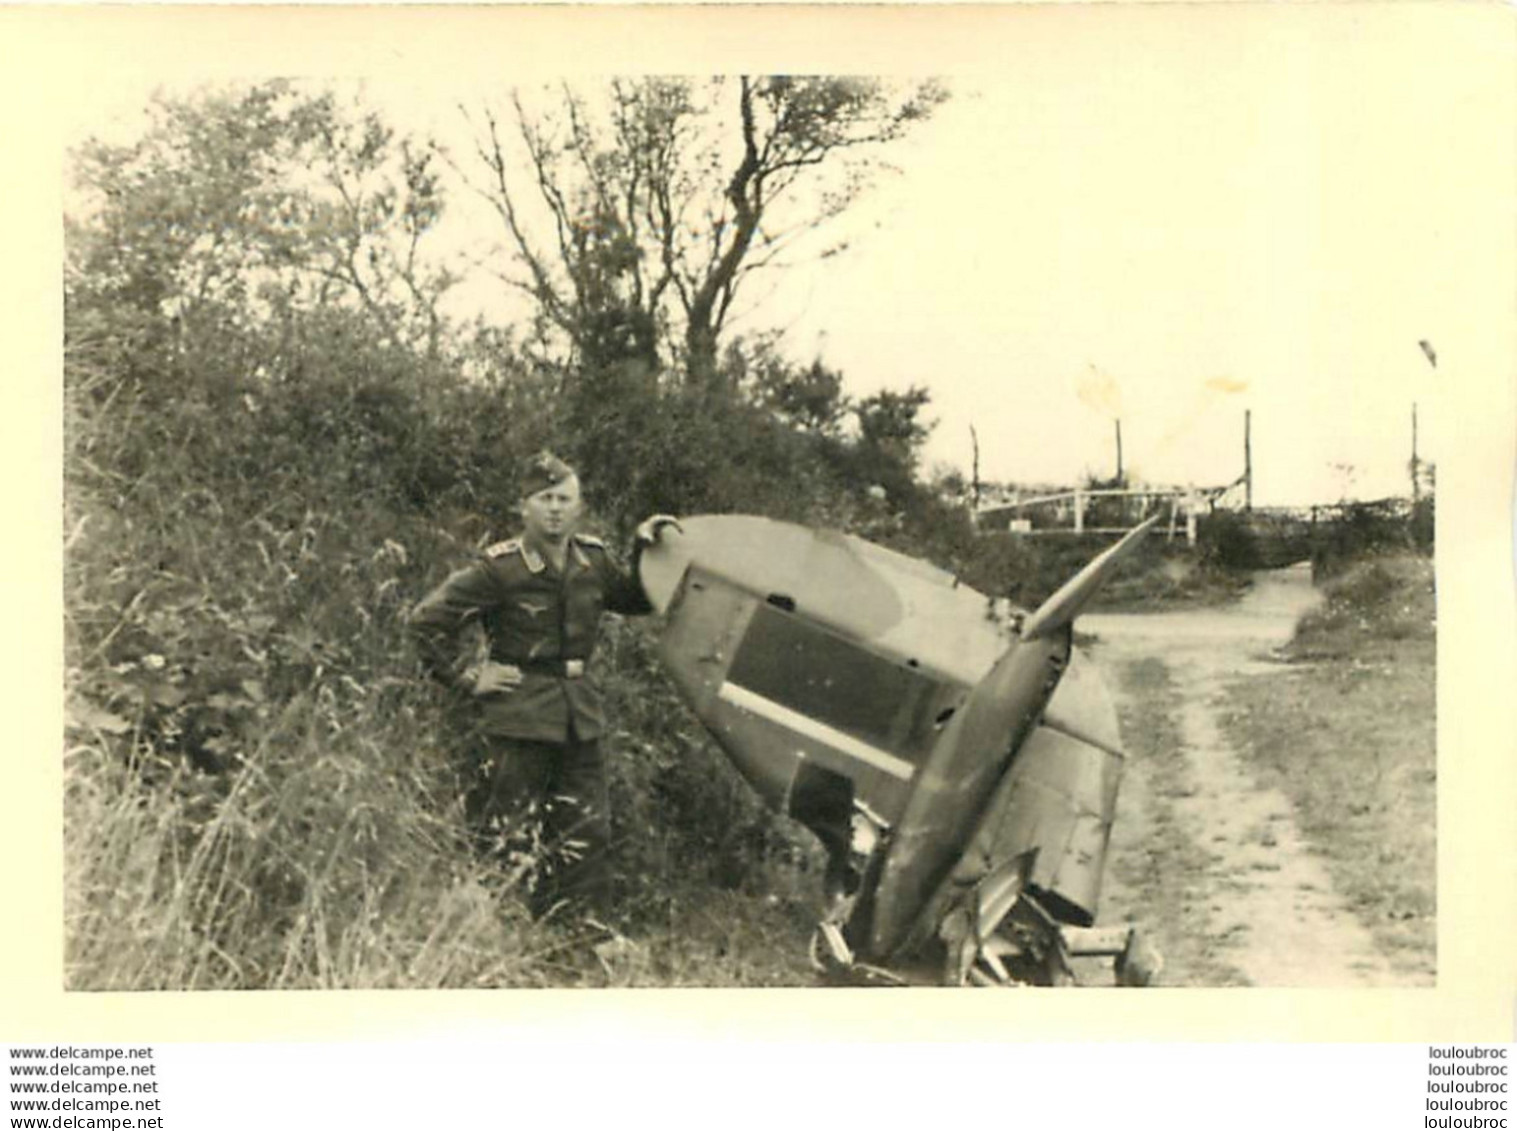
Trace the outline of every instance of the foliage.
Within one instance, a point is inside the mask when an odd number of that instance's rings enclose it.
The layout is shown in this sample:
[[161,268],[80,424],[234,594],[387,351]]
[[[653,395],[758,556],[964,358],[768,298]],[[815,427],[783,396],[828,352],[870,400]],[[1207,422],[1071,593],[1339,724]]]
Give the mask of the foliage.
[[931,398],[925,388],[913,386],[902,392],[883,390],[860,401],[855,409],[859,432],[859,453],[864,473],[892,493],[899,494],[916,478],[916,453],[929,434],[931,427],[920,419],[920,414]]
[[1409,523],[1409,532],[1412,544],[1420,553],[1431,554],[1434,548],[1436,533],[1436,496],[1430,493],[1419,498],[1414,502]]
[[1300,657],[1371,657],[1390,641],[1421,641],[1429,644],[1435,639],[1436,621],[1435,583],[1432,560],[1403,552],[1366,558],[1349,566],[1322,586],[1324,601],[1321,607],[1301,619],[1291,650]]
[[[681,362],[689,383],[704,387],[721,378],[719,339],[744,283],[753,273],[780,264],[792,245],[844,211],[868,184],[876,150],[904,136],[947,96],[933,82],[901,89],[879,80],[848,77],[741,76],[700,81],[684,78],[615,79],[593,92],[565,85],[536,99],[516,90],[508,114],[487,106],[476,114],[476,153],[486,173],[473,181],[500,215],[520,270],[501,272],[506,280],[532,297],[546,319],[568,338],[575,358],[595,365],[630,356],[652,370],[663,360]],[[526,159],[526,175],[518,176],[513,156],[519,147]]]
[[751,361],[737,343],[728,351],[726,364],[735,385],[750,399],[793,427],[811,434],[835,438],[841,436],[846,418],[851,410],[851,401],[843,392],[842,372],[826,367],[819,357],[806,367],[794,366],[761,342]]
[[[1091,495],[1085,501],[1084,524],[1086,528],[1124,529],[1132,527],[1145,516],[1140,515],[1142,500],[1120,495]],[[1125,474],[1104,477],[1098,474],[1087,472],[1083,479],[1083,489],[1092,492],[1119,491],[1128,489],[1131,485]]]
[[131,146],[89,142],[77,156],[74,174],[88,214],[68,224],[66,287],[70,336],[77,349],[87,344],[100,364],[124,363],[130,375],[174,385],[193,373],[200,383],[234,383],[254,375],[270,380],[298,380],[319,363],[309,352],[322,336],[305,317],[360,314],[372,351],[437,358],[447,329],[436,305],[455,277],[423,256],[424,241],[445,207],[442,189],[427,148],[395,134],[374,114],[345,109],[330,93],[307,94],[282,81],[235,91],[211,91],[192,101],[154,101],[145,135]]
[[[80,988],[565,984],[611,976],[567,924],[531,924],[514,896],[515,878],[485,867],[464,843],[456,768],[466,733],[453,702],[419,677],[403,622],[407,607],[471,551],[511,531],[520,461],[547,445],[581,467],[596,527],[622,537],[648,513],[743,512],[837,528],[945,566],[983,592],[1033,606],[1107,542],[1058,552],[1023,538],[978,535],[952,476],[924,483],[919,464],[931,400],[918,386],[852,398],[838,370],[785,358],[770,340],[727,341],[707,381],[669,372],[669,326],[692,315],[677,297],[649,305],[646,249],[605,217],[567,233],[559,313],[545,295],[541,314],[577,343],[567,360],[533,346],[534,326],[455,325],[438,312],[453,276],[427,245],[449,204],[428,146],[330,94],[279,83],[158,102],[140,143],[84,146],[74,164],[85,204],[70,217],[65,301],[68,981]],[[650,626],[611,622],[597,664],[611,704],[619,924],[654,948],[614,977],[631,982],[803,981],[804,924],[820,894],[814,840],[763,806],[702,732],[657,669]],[[825,113],[857,129],[893,95],[884,85],[757,80],[709,87],[708,116],[729,96],[751,99],[755,131],[791,130],[770,155],[808,153],[836,172],[925,113],[927,106],[857,135],[828,130]],[[785,206],[799,225],[832,215],[863,183],[846,178],[823,208],[802,193]],[[714,227],[740,225],[739,206],[721,190],[708,200]],[[781,208],[751,237],[743,272],[764,264],[764,235]],[[738,955],[731,922],[755,924],[754,948]],[[768,183],[801,185],[813,166],[801,164]],[[719,331],[739,273],[708,316]],[[564,198],[579,220],[590,197]]]
[[992,597],[1003,598],[1020,607],[1031,608],[1052,592],[1065,577],[1052,578],[1045,564],[1046,556],[1030,539],[1002,532],[965,539],[960,556],[954,561],[955,571],[970,586]]
[[[605,322],[572,369],[520,348],[517,329],[456,326],[436,313],[451,276],[427,251],[426,237],[447,205],[425,147],[325,93],[270,84],[157,103],[140,143],[84,146],[74,164],[86,204],[70,217],[66,282],[65,401],[68,985],[79,988],[520,985],[591,981],[606,974],[566,925],[529,923],[504,876],[482,866],[463,841],[456,763],[465,734],[451,702],[419,677],[403,621],[408,606],[473,549],[511,530],[516,466],[535,449],[551,445],[581,462],[598,525],[622,533],[649,512],[747,511],[850,529],[947,562],[973,546],[966,518],[914,480],[925,393],[853,403],[820,361],[807,373],[760,349],[733,346],[712,388],[662,380]],[[785,897],[739,914],[802,962],[798,908],[817,897],[814,843],[762,806],[697,727],[655,668],[646,627],[612,624],[599,665],[612,705],[621,919],[661,947],[631,980],[796,982],[805,975],[756,950],[730,970],[712,965],[730,943],[682,939],[682,923],[713,933],[711,887]]]
[[1396,553],[1415,548],[1430,553],[1432,546],[1434,501],[1430,495],[1408,514],[1400,500],[1384,500],[1341,504],[1324,520],[1318,522],[1313,541],[1312,558],[1314,577],[1321,579],[1332,577],[1366,557],[1387,553]]
[[1210,565],[1231,570],[1250,570],[1264,568],[1258,541],[1246,515],[1231,510],[1218,510],[1201,518],[1198,523],[1197,539],[1202,561]]

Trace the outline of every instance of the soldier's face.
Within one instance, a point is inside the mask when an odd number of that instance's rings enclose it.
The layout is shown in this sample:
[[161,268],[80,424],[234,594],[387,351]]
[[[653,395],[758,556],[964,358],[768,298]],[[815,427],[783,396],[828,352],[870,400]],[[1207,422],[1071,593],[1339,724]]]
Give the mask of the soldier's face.
[[524,498],[521,505],[525,533],[534,538],[556,542],[572,533],[582,511],[580,484],[576,476],[570,476],[563,481]]

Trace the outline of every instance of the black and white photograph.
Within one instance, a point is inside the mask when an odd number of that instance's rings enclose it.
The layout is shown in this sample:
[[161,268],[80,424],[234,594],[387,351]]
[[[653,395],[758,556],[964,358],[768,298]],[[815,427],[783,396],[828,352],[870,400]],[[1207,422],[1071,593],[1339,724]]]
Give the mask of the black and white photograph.
[[[788,10],[123,10],[63,24],[49,43],[109,63],[56,85],[43,249],[58,440],[50,586],[60,593],[56,720],[44,786],[19,801],[48,844],[38,915],[58,951],[38,982],[65,1005],[226,1000],[206,991],[483,991],[381,997],[493,1011],[523,1001],[689,1003],[655,991],[809,991],[784,1007],[973,1014],[1071,1010],[1133,1037],[1379,1038],[1433,1018],[1510,1019],[1510,981],[1512,750],[1512,144],[1491,131],[1511,109],[1510,71],[1473,6],[1199,4]],[[1357,994],[1341,1014],[1295,990]]]
[[[1102,27],[1060,36],[1057,58],[1012,52],[1006,75],[633,74],[477,84],[293,76],[147,87],[68,148],[65,192],[65,985],[74,990],[890,985],[1418,986],[1436,981],[1435,541],[1440,384],[1457,365],[1462,307],[1446,228],[1468,137],[1437,97],[1367,116],[1397,85],[1304,89],[1291,20],[1263,21],[1288,44],[1265,55],[1243,20],[1204,54],[1159,71]],[[1344,30],[1337,63],[1369,81],[1395,47]]]

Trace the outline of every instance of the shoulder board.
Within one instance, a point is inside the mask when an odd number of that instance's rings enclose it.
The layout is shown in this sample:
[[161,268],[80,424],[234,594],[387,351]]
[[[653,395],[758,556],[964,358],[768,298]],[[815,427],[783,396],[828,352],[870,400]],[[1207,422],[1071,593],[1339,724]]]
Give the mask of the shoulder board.
[[605,549],[605,543],[599,538],[592,535],[584,534],[576,534],[574,537],[576,542],[585,545],[601,549]]
[[492,559],[501,557],[520,551],[520,539],[511,539],[496,543],[486,548],[484,552],[485,556]]

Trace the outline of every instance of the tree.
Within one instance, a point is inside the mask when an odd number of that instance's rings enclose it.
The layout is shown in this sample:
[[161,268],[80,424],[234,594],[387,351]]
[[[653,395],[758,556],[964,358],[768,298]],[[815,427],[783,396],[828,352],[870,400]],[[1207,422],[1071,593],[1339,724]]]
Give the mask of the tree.
[[774,413],[780,419],[805,433],[834,438],[840,436],[844,421],[854,406],[843,390],[843,375],[839,370],[828,368],[819,357],[808,366],[797,366],[776,353],[769,343],[760,342],[745,352],[741,347],[747,343],[735,343],[728,349],[725,365],[753,403]]
[[697,81],[683,78],[617,79],[594,97],[566,84],[531,105],[519,91],[512,95],[510,130],[503,115],[488,107],[474,120],[476,148],[489,179],[469,178],[500,215],[516,265],[501,277],[533,298],[545,318],[566,336],[576,362],[598,364],[609,354],[655,368],[666,357],[681,364],[689,386],[708,389],[723,384],[718,345],[743,285],[754,273],[782,263],[784,255],[854,202],[880,167],[878,151],[927,118],[947,94],[934,82],[902,88],[880,80],[836,77],[744,76]]
[[930,393],[924,388],[912,385],[903,393],[885,390],[859,401],[856,411],[860,432],[860,446],[866,450],[872,450],[914,472],[920,447],[930,433],[932,425],[920,419],[921,410],[930,402]]
[[854,460],[858,475],[867,483],[881,487],[896,501],[912,493],[919,462],[921,446],[930,434],[933,423],[922,420],[922,411],[930,402],[930,393],[924,388],[912,385],[904,393],[885,390],[862,399],[852,408],[859,429]]
[[[126,490],[157,462],[194,461],[261,486],[269,501],[316,463],[330,475],[357,474],[368,493],[435,499],[463,475],[457,447],[432,440],[448,430],[448,379],[461,371],[469,345],[445,320],[438,304],[454,279],[425,244],[445,206],[435,151],[397,134],[377,115],[331,91],[272,82],[153,99],[140,138],[128,144],[86,143],[72,155],[76,192],[67,221],[65,280],[65,384],[72,437],[111,436],[119,451],[91,462],[117,469],[108,491]],[[134,426],[92,428],[131,419]]]
[[346,106],[331,92],[306,93],[289,82],[270,82],[244,89],[202,92],[190,98],[155,98],[143,138],[128,146],[89,142],[75,154],[74,171],[82,205],[69,220],[65,284],[74,346],[103,344],[130,354],[136,372],[171,376],[177,373],[290,376],[296,368],[298,322],[303,314],[348,310],[362,315],[369,335],[395,350],[437,357],[446,338],[437,302],[455,279],[421,255],[421,243],[442,215],[443,197],[431,150],[395,135],[377,115]]

